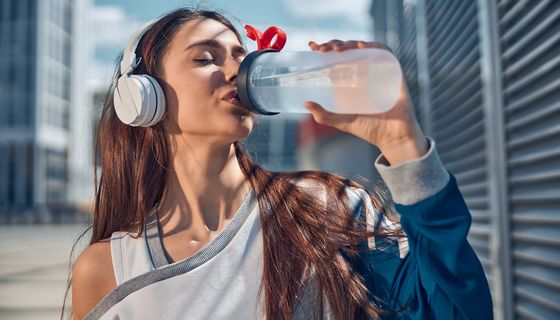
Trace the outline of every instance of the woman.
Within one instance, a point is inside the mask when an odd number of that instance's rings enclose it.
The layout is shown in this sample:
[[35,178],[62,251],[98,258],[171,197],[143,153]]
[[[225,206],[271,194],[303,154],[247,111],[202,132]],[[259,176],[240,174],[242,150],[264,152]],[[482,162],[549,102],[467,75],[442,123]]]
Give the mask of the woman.
[[[424,136],[417,122],[403,82],[401,98],[391,111],[378,115],[340,115],[329,113],[312,101],[305,104],[317,122],[343,130],[378,146],[383,153],[374,163],[390,191],[400,216],[394,213],[381,192],[371,194],[355,182],[320,172],[273,173],[256,166],[242,150],[239,142],[251,132],[256,118],[235,99],[238,66],[246,54],[240,36],[228,20],[215,12],[180,9],[163,16],[129,42],[99,123],[97,141],[102,173],[96,193],[92,240],[72,267],[72,307],[74,318],[133,319],[305,319],[315,317],[341,319],[393,318],[414,319],[480,319],[492,317],[491,301],[486,279],[478,259],[466,239],[471,218],[452,175],[444,169],[436,153],[434,141]],[[163,111],[131,115],[148,102],[129,92],[129,73],[154,77],[144,84],[150,88],[155,80],[165,98]],[[309,43],[311,50],[341,50],[381,46],[375,43],[335,40],[323,44]]]

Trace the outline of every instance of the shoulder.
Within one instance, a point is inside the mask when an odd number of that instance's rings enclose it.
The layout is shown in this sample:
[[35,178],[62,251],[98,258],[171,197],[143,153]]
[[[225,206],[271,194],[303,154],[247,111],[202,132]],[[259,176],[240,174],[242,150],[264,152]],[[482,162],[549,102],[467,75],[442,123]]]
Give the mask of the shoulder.
[[72,267],[72,308],[74,316],[81,319],[88,313],[111,291],[116,287],[116,283],[114,275],[111,255],[110,238],[106,238],[87,247],[78,257]]

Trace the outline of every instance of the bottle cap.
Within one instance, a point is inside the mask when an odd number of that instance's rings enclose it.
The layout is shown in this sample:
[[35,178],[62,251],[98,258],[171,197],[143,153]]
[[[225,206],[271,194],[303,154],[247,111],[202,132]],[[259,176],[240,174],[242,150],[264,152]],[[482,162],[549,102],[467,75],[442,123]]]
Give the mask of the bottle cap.
[[[257,42],[257,51],[252,52],[245,57],[239,68],[237,85],[238,91],[238,98],[243,104],[252,109],[252,111],[265,115],[275,115],[279,112],[269,112],[259,106],[252,97],[247,84],[249,68],[253,61],[259,56],[266,53],[281,51],[285,45],[287,39],[286,32],[275,26],[271,26],[262,33],[251,25],[245,25],[244,27],[247,32],[247,36],[251,39]],[[274,43],[270,43],[275,36],[276,36]]]
[[[251,25],[245,25],[244,27],[247,32],[247,36],[251,39],[257,42],[257,50],[271,49],[277,51],[281,51],[285,45],[287,38],[286,33],[281,29],[275,26],[271,26],[262,33]],[[276,36],[276,39],[272,45],[271,43],[272,39]]]

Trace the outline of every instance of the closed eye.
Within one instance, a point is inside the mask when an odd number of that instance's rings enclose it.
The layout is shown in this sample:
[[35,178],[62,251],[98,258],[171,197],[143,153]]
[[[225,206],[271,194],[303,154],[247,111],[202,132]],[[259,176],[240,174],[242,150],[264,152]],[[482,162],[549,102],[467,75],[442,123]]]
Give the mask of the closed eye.
[[193,59],[197,64],[204,65],[210,64],[213,60],[214,59]]

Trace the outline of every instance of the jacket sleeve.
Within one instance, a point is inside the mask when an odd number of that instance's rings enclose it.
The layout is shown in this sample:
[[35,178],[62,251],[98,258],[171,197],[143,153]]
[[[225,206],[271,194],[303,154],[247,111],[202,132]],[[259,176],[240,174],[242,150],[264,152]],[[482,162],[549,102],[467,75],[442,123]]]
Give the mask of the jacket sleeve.
[[371,200],[365,191],[353,188],[348,192],[350,199],[354,199],[356,216],[364,217],[377,226],[382,225],[391,228],[401,228],[407,234],[405,238],[378,237],[362,244],[363,252],[356,263],[357,268],[365,280],[371,296],[381,307],[392,310],[401,310],[401,312],[382,316],[383,319],[489,319],[493,317],[492,302],[487,280],[480,262],[466,238],[471,224],[471,216],[457,185],[455,177],[444,168],[435,150],[435,142],[428,136],[429,152],[422,157],[393,167],[389,166],[382,155],[376,160],[375,165],[392,196],[395,207],[400,217],[400,225],[392,222],[374,209]]

